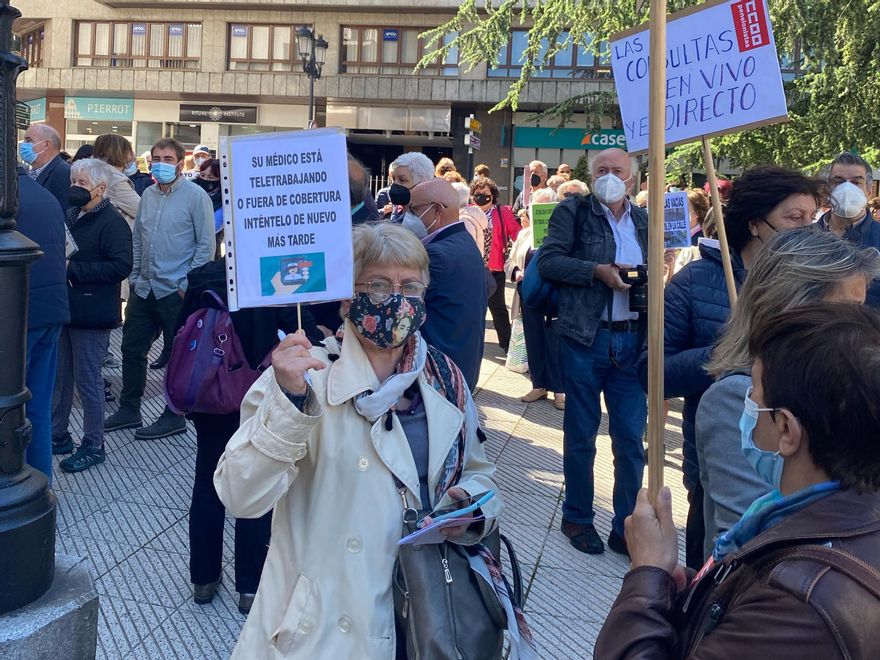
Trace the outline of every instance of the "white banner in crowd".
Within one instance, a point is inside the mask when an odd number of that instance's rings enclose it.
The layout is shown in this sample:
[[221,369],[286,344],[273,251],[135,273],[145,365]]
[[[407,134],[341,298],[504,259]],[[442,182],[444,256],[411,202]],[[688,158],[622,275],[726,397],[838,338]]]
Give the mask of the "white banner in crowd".
[[[714,0],[671,16],[667,24],[666,87],[666,145],[671,146],[706,137],[785,120],[787,116],[787,107],[773,33],[765,0]],[[629,154],[647,152],[649,123],[649,31],[646,25],[618,34],[610,42],[614,78]]]
[[345,136],[339,129],[318,129],[306,131],[262,134],[220,138],[220,152],[227,270],[229,277],[227,284],[230,309],[349,299],[353,294],[353,258],[351,214]]
[[678,192],[666,193],[664,201],[664,249],[670,249],[686,248],[691,246],[690,223],[687,193],[682,191]]

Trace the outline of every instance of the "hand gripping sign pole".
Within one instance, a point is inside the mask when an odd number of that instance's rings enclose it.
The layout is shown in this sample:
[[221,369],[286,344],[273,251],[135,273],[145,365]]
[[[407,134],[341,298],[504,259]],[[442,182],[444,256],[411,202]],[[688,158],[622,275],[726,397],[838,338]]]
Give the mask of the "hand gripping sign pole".
[[728,292],[731,311],[737,302],[737,294],[727,237],[718,185],[710,143],[708,138],[703,135],[702,140],[704,163],[710,188],[712,205],[716,226],[722,259],[722,265]]
[[666,105],[665,98],[666,76],[665,58],[666,42],[666,0],[651,0],[650,14],[649,153],[649,235],[648,255],[649,271],[648,360],[649,364],[648,393],[648,485],[650,498],[654,502],[663,484],[665,421],[664,398],[664,301],[663,290],[664,226],[665,141]]

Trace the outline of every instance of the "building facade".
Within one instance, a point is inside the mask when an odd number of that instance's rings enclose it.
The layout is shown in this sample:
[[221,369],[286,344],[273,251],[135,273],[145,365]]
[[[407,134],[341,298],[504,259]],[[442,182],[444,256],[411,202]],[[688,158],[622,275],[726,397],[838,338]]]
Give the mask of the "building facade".
[[[529,121],[533,113],[578,94],[614,88],[606,63],[590,54],[571,50],[559,53],[525,90],[518,113],[487,111],[506,95],[510,82],[519,75],[519,59],[525,44],[525,30],[514,30],[494,69],[482,64],[468,72],[461,69],[456,52],[415,74],[412,69],[427,48],[419,34],[448,20],[458,7],[458,0],[437,0],[417,6],[409,0],[351,0],[347,2],[256,0],[66,0],[26,0],[15,27],[30,68],[19,76],[18,95],[31,106],[32,121],[46,121],[60,131],[69,152],[103,133],[113,132],[128,136],[139,155],[161,136],[173,136],[190,149],[200,143],[216,149],[220,136],[299,129],[307,124],[310,85],[298,53],[296,29],[307,25],[329,42],[321,78],[314,88],[317,125],[345,127],[351,150],[377,175],[385,175],[389,163],[404,151],[420,150],[433,159],[449,154],[464,173],[469,164],[486,163],[505,196],[513,197],[524,166],[537,157],[553,169],[563,161],[573,165],[584,152],[622,142],[622,132],[613,130],[610,117],[603,121],[603,131],[585,131],[583,117],[573,119],[572,128],[558,133]],[[465,125],[470,114],[481,122],[480,149],[469,158]]]

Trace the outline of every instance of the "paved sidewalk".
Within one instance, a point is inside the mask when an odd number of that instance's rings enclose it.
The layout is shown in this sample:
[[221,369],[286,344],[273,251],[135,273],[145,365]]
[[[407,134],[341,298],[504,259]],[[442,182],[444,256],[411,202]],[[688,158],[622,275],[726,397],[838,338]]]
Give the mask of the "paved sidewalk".
[[[55,467],[54,488],[58,498],[57,551],[83,557],[92,571],[100,597],[98,658],[227,658],[245,618],[238,613],[232,566],[232,525],[227,525],[223,583],[211,606],[196,606],[192,601],[188,567],[188,509],[194,469],[195,434],[191,424],[187,434],[159,441],[136,441],[131,430],[107,433],[107,462],[82,474],[67,475]],[[562,416],[549,399],[525,405],[518,398],[530,389],[528,377],[506,370],[490,329],[476,401],[485,427],[488,455],[498,463],[497,481],[508,504],[502,518],[502,530],[513,539],[523,571],[527,615],[543,659],[591,658],[593,643],[627,569],[626,559],[612,552],[590,557],[573,550],[559,531],[562,488]],[[606,421],[602,421],[596,463],[596,525],[604,539],[610,530],[613,469]],[[681,457],[680,410],[673,401],[667,432],[666,483],[673,487],[676,523],[683,527],[687,506],[680,478]],[[153,421],[162,410],[161,373],[151,371],[143,408],[145,422]],[[104,369],[117,396],[121,385],[121,369]],[[72,419],[74,437],[80,435],[81,411],[76,406]],[[119,357],[120,330],[113,333],[110,349]],[[158,355],[161,341],[154,348],[151,359]]]

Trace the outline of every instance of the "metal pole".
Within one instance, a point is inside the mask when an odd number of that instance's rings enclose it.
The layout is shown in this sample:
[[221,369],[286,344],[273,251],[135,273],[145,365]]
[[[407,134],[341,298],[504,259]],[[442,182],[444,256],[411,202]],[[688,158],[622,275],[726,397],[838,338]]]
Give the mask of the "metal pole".
[[12,51],[12,23],[21,13],[9,5],[9,0],[0,0],[0,158],[0,311],[0,415],[0,614],[17,609],[37,599],[47,591],[54,577],[55,521],[55,498],[49,490],[46,476],[25,464],[25,451],[31,439],[31,426],[25,415],[25,405],[31,397],[26,385],[28,280],[30,264],[43,255],[38,246],[15,230],[18,205],[18,183],[16,165],[15,85],[18,74],[26,68],[26,62]]
[[[315,77],[312,70],[308,70],[308,74],[310,83],[309,100],[309,119],[307,128],[312,129],[315,116],[314,97],[314,93]],[[310,62],[310,68],[314,65]]]
[[664,389],[664,310],[663,303],[664,223],[665,148],[666,12],[666,0],[652,0],[650,11],[650,33],[649,170],[649,251],[648,255],[649,273],[648,370],[648,408],[649,412],[648,435],[648,487],[651,500],[655,502],[659,490],[663,485],[665,424]]

